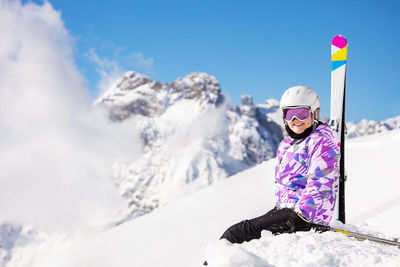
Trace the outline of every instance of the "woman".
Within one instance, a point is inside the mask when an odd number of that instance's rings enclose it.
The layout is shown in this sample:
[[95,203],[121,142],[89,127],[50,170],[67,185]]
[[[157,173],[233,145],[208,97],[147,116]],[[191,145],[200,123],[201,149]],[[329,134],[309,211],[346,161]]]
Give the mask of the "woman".
[[287,233],[298,231],[309,231],[314,224],[328,225],[333,215],[338,185],[340,152],[340,142],[336,132],[332,131],[327,125],[319,121],[320,103],[318,96],[312,89],[304,86],[296,86],[288,89],[282,96],[280,104],[285,127],[288,137],[283,140],[278,147],[277,156],[278,162],[275,169],[276,189],[275,195],[277,200],[274,208],[264,215],[250,220],[245,220],[232,226],[221,236],[232,243],[240,243],[261,237],[261,231],[268,230],[274,234]]

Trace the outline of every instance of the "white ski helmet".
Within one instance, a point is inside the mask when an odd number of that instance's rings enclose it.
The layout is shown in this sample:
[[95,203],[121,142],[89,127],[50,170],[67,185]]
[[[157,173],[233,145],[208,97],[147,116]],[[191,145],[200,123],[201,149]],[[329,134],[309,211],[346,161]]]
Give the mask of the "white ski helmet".
[[306,106],[310,107],[311,111],[314,115],[314,119],[318,120],[320,113],[320,101],[318,95],[310,88],[302,85],[298,85],[290,88],[285,91],[281,97],[280,106],[281,111],[287,107]]

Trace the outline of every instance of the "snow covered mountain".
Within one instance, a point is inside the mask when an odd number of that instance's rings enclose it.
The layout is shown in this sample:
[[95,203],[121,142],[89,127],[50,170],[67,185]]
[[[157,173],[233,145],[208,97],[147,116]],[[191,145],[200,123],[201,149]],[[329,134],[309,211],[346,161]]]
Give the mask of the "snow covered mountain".
[[201,107],[205,109],[208,105],[217,107],[224,102],[224,97],[221,93],[218,80],[214,77],[204,73],[193,73],[188,75],[184,78],[178,78],[170,84],[157,82],[151,80],[145,75],[130,71],[125,73],[122,77],[115,81],[111,86],[96,102],[98,104],[103,104],[111,109],[110,117],[115,120],[122,120],[132,115],[140,115],[148,117],[157,117],[164,113],[168,108],[181,100],[196,100]]
[[360,123],[350,122],[346,123],[347,129],[347,137],[349,138],[353,138],[368,135],[385,132],[400,128],[400,116],[390,118],[383,121],[376,121],[364,119],[359,122]]
[[183,78],[179,78],[169,84],[152,81],[146,76],[133,72],[127,72],[119,79],[97,100],[96,104],[108,107],[111,120],[135,123],[139,130],[143,154],[133,162],[119,161],[114,164],[114,181],[129,206],[129,212],[122,220],[142,215],[175,199],[209,185],[275,156],[277,146],[283,137],[281,127],[276,121],[277,101],[269,100],[263,105],[254,105],[251,96],[243,96],[240,106],[233,108],[229,106],[216,78],[205,73],[192,73]]

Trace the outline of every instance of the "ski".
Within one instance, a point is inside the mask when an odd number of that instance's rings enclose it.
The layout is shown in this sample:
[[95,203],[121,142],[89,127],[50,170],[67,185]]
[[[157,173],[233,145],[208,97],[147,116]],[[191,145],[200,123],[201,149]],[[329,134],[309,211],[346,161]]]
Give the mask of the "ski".
[[347,56],[347,41],[342,35],[337,35],[332,39],[331,48],[332,65],[331,76],[331,109],[330,114],[331,118],[329,123],[332,129],[336,131],[340,137],[340,148],[341,154],[339,166],[340,170],[339,187],[339,191],[336,203],[338,207],[337,211],[337,219],[343,223],[345,223],[345,183],[346,179],[345,172],[345,109],[346,68]]
[[354,232],[341,229],[329,226],[319,225],[313,225],[312,228],[313,229],[317,232],[324,232],[329,231],[341,233],[346,235],[349,237],[353,237],[357,240],[362,241],[367,240],[387,245],[391,245],[396,246],[400,249],[400,242],[393,240],[386,239],[373,236]]
[[345,234],[350,237],[354,237],[356,239],[361,241],[366,240],[367,240],[384,244],[389,245],[393,245],[398,247],[399,249],[400,247],[400,242],[395,241],[393,240],[385,239],[369,235],[363,234],[358,233],[344,230],[331,227],[330,226],[330,231],[337,232],[344,234]]

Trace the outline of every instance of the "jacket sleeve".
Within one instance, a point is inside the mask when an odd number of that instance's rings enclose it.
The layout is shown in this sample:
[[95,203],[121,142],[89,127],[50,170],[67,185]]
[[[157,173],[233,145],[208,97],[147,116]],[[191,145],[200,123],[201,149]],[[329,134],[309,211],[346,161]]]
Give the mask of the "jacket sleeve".
[[313,222],[328,225],[332,217],[334,209],[338,184],[340,151],[338,144],[335,144],[330,138],[322,137],[314,141],[316,142],[310,148],[309,167],[307,173],[307,182],[305,187],[298,202],[296,203],[295,210],[305,218]]

